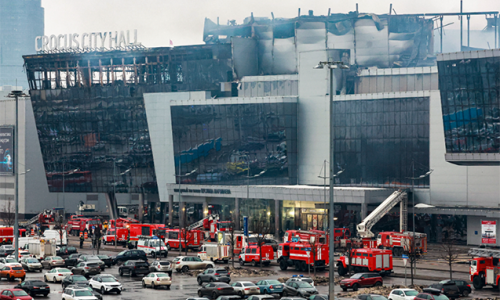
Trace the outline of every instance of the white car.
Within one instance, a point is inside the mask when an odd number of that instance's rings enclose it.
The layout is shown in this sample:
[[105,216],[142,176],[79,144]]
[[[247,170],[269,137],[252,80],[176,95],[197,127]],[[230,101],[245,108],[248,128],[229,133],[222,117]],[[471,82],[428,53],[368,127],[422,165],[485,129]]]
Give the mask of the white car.
[[154,289],[159,286],[166,286],[167,289],[170,289],[171,283],[171,279],[168,274],[162,273],[149,273],[149,274],[142,278],[142,285],[144,288],[148,286],[150,286]]
[[0,258],[0,268],[2,268],[6,266],[12,266],[21,265],[16,259],[12,258]]
[[65,277],[69,275],[73,275],[73,274],[69,269],[63,268],[55,268],[53,269],[52,269],[48,272],[44,274],[44,278],[45,282],[50,282],[48,281],[55,282],[61,282],[64,278]]
[[39,271],[41,272],[43,268],[42,264],[36,259],[34,258],[25,258],[21,260],[21,264],[23,268],[27,271]]
[[89,286],[93,288],[94,290],[98,290],[103,296],[106,293],[113,292],[117,292],[115,293],[120,294],[122,290],[122,285],[112,276],[105,276],[97,275],[93,277],[92,277],[89,282]]
[[418,294],[418,292],[416,290],[412,289],[395,289],[391,291],[388,297],[389,300],[413,300]]
[[246,295],[256,295],[260,294],[260,288],[252,282],[248,281],[238,281],[231,284],[231,285],[240,297],[244,297]]
[[83,288],[75,288],[67,287],[63,292],[62,296],[62,300],[97,300],[97,299],[89,289]]
[[186,272],[190,270],[197,269],[201,269],[214,268],[214,262],[210,261],[204,261],[199,258],[200,257],[188,256],[179,256],[173,259],[172,263],[176,271],[179,272]]

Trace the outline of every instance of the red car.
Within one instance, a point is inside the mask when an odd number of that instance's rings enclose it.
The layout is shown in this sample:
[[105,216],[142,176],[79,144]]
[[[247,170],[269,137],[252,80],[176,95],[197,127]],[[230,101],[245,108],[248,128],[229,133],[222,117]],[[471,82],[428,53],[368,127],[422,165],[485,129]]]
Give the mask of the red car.
[[0,300],[10,300],[14,299],[25,300],[33,300],[33,298],[27,294],[24,290],[20,289],[4,289],[0,294]]
[[383,286],[383,280],[381,276],[376,273],[358,273],[347,279],[343,279],[340,283],[341,288],[345,291],[351,287],[356,292],[360,287]]

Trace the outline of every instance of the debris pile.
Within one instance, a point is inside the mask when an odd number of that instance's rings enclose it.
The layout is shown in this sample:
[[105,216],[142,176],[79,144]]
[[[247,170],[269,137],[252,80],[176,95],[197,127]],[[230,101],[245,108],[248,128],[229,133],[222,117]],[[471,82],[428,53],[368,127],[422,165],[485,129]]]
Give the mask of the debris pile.
[[[224,268],[230,272],[230,277],[263,277],[277,275],[276,271],[271,270],[253,269],[244,268],[238,267],[235,268],[231,267],[226,267]],[[203,272],[205,270],[189,270],[188,272],[182,273],[189,276],[194,276],[194,277]]]

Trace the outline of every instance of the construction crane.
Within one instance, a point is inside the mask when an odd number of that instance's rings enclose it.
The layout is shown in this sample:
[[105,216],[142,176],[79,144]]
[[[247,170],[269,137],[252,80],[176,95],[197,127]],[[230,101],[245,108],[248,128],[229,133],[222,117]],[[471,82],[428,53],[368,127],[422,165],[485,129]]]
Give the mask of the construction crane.
[[401,221],[400,225],[401,231],[405,231],[407,226],[407,195],[406,191],[402,190],[398,190],[393,193],[385,200],[357,226],[357,231],[358,235],[362,238],[371,238],[375,236],[371,230],[374,225],[383,217],[395,206],[399,203],[402,202],[400,215]]

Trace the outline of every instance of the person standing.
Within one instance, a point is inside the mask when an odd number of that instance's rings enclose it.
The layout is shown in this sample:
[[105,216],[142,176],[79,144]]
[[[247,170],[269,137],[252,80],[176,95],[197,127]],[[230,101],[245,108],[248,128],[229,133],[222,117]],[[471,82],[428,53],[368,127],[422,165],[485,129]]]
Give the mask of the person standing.
[[83,234],[81,234],[80,237],[80,249],[82,249],[83,248],[84,238]]

